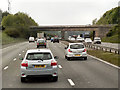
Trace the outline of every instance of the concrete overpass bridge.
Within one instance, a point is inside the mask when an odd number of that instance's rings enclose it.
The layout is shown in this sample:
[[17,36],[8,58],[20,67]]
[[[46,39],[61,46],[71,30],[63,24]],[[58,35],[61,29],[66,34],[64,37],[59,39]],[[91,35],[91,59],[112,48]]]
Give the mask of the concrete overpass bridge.
[[94,32],[95,36],[101,37],[105,37],[106,35],[109,31],[113,25],[50,25],[48,26],[32,26],[31,25],[30,30],[34,31],[38,30],[36,31],[61,31],[61,35],[64,40],[65,32],[66,31],[90,31]]

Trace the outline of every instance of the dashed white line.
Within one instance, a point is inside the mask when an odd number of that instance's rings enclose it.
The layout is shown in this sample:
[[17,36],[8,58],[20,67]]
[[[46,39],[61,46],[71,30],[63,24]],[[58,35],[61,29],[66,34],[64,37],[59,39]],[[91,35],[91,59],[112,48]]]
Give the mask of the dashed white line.
[[61,69],[63,67],[60,65],[57,66]]
[[69,82],[71,86],[75,86],[74,82],[70,79],[68,79],[68,83]]
[[13,61],[16,61],[16,58],[14,58]]
[[21,54],[18,55],[21,56]]
[[8,67],[7,65],[4,69],[4,70],[8,69]]
[[22,52],[24,52],[23,50]]

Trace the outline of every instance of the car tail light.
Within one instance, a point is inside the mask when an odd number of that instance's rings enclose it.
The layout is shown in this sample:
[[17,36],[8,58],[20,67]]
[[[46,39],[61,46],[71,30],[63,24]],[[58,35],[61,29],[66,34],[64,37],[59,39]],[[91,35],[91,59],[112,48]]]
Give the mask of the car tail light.
[[56,61],[52,61],[51,64],[51,66],[56,66],[57,64],[57,62]]
[[39,45],[39,43],[36,44]]
[[72,52],[69,48],[68,51],[68,52]]
[[22,63],[21,66],[26,67],[28,67],[28,62],[26,61]]
[[86,52],[88,50],[84,49],[83,52]]

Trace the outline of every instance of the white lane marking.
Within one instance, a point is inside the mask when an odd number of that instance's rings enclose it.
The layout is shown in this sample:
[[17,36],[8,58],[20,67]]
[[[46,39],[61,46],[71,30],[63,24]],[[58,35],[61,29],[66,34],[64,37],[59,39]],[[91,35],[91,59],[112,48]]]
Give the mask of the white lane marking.
[[21,54],[18,55],[21,56]]
[[23,50],[22,52],[24,52]]
[[4,69],[4,70],[8,69],[8,67],[7,65]]
[[88,54],[88,56],[89,56],[97,60],[109,65],[118,69],[120,69],[120,67],[117,66],[108,62],[101,59]]
[[69,82],[71,86],[75,86],[74,82],[70,79],[68,79],[68,83]]
[[55,45],[54,47],[56,47]]
[[59,47],[61,47],[60,45]]
[[14,58],[13,61],[16,61],[16,58]]
[[57,66],[61,69],[63,67],[60,65]]

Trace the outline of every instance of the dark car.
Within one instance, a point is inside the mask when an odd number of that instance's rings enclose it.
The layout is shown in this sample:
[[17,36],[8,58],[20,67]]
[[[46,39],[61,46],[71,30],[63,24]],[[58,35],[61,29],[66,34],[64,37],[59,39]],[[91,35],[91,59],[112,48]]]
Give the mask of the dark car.
[[53,43],[58,42],[59,44],[59,39],[60,38],[56,37],[53,39]]
[[46,49],[46,40],[42,39],[38,39],[37,42],[37,48],[41,47],[39,46],[44,46]]

